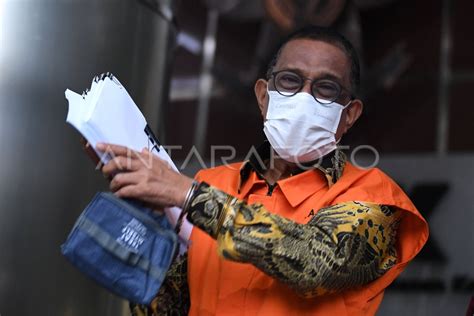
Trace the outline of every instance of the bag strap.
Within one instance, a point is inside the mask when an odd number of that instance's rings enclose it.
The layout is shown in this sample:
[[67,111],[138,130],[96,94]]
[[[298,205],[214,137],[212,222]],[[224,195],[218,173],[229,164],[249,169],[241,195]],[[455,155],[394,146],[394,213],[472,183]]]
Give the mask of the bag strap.
[[[167,268],[166,269],[162,269],[151,264],[149,260],[138,254],[133,252],[121,245],[109,234],[93,222],[85,217],[81,217],[78,221],[77,228],[81,230],[97,242],[100,246],[128,264],[139,268],[161,283],[165,276]],[[167,264],[168,266],[172,258],[169,258]]]

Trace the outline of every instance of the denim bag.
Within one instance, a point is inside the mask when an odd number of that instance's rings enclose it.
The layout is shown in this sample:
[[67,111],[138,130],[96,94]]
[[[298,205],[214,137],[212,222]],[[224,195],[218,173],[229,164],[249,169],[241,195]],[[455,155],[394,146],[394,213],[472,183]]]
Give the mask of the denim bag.
[[177,236],[166,217],[141,206],[136,202],[121,199],[110,193],[101,192],[96,195],[77,220],[65,243],[61,247],[61,252],[74,266],[104,287],[114,293],[132,302],[149,305],[158,292],[177,250]]

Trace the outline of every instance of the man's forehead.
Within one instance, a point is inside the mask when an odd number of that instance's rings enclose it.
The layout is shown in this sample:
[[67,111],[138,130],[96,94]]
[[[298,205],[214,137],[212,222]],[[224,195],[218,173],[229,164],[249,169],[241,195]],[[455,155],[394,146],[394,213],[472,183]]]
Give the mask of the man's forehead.
[[350,63],[349,59],[342,49],[333,44],[318,40],[306,39],[296,39],[290,41],[283,46],[278,57],[275,70],[288,69],[298,70],[308,76],[318,75],[322,73],[328,73],[342,79],[349,79],[350,67]]

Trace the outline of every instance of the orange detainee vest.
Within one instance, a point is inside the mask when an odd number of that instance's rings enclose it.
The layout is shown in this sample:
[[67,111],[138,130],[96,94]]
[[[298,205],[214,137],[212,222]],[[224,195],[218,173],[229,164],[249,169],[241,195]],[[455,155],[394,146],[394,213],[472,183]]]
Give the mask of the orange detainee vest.
[[188,257],[188,278],[191,302],[189,315],[257,315],[268,316],[309,315],[333,316],[355,315],[362,316],[375,315],[383,297],[384,289],[397,277],[420,250],[428,239],[428,225],[409,199],[396,183],[378,169],[361,170],[347,162],[342,176],[330,189],[321,172],[317,170],[310,170],[280,181],[271,196],[267,196],[267,189],[263,180],[258,179],[253,171],[239,194],[240,169],[241,163],[199,171],[196,178],[244,200],[249,204],[262,203],[269,211],[301,223],[306,223],[315,212],[324,207],[347,201],[362,201],[388,205],[403,212],[397,236],[398,263],[378,279],[366,285],[335,294],[311,298],[302,298],[284,284],[262,272],[250,264],[238,263],[223,259],[217,253],[217,242],[196,227],[192,231]]

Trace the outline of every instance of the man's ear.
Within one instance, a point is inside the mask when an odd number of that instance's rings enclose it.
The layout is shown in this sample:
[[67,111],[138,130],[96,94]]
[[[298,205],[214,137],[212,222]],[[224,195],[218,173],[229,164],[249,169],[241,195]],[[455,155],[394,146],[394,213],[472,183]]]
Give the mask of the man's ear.
[[345,117],[345,121],[343,133],[346,133],[354,124],[361,115],[362,114],[363,106],[363,102],[359,99],[354,99],[350,105],[348,107],[346,111]]
[[256,82],[254,88],[254,90],[258,105],[263,118],[265,120],[268,104],[268,100],[267,87],[268,83],[266,80],[259,78]]

